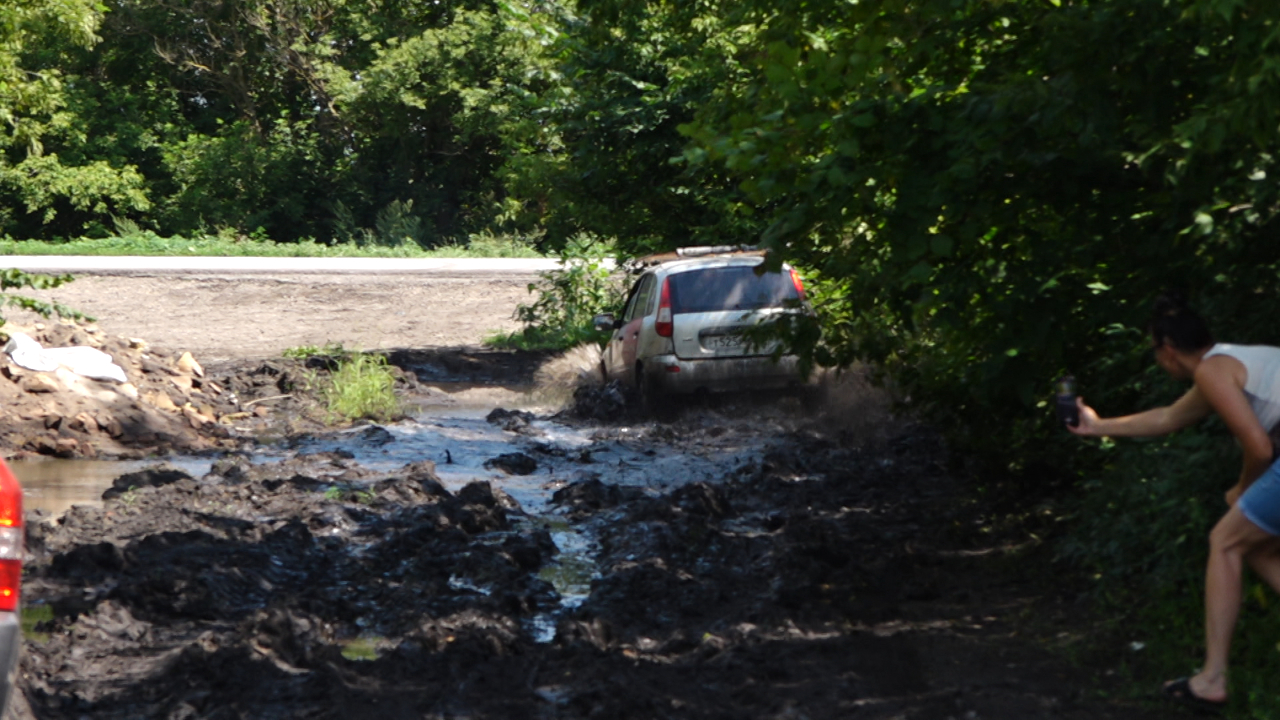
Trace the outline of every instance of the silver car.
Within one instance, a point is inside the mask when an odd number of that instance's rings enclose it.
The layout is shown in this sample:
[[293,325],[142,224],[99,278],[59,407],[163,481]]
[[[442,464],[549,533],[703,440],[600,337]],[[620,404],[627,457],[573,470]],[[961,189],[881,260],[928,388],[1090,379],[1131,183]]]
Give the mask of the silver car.
[[754,343],[743,332],[785,313],[809,312],[801,279],[791,267],[783,265],[780,272],[757,272],[764,259],[762,252],[726,252],[724,248],[689,248],[650,260],[632,287],[621,318],[608,314],[595,317],[596,328],[613,331],[602,355],[601,370],[606,380],[617,379],[635,389],[643,405],[661,395],[782,388],[801,385],[796,356],[784,354],[775,358],[776,342]]

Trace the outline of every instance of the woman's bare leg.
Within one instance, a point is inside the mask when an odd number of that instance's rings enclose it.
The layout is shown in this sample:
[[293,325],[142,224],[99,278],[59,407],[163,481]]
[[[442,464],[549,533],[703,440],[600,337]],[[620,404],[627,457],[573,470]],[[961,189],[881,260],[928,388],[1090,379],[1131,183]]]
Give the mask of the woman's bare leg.
[[1280,594],[1280,538],[1271,537],[1271,539],[1260,544],[1250,553],[1245,557],[1246,561],[1250,566],[1276,593]]
[[[1265,548],[1275,538],[1259,528],[1247,519],[1234,505],[1215,527],[1210,536],[1210,553],[1207,567],[1205,591],[1206,634],[1205,662],[1200,672],[1191,678],[1191,689],[1198,696],[1207,700],[1225,700],[1227,695],[1227,671],[1230,646],[1241,603],[1242,589],[1242,570],[1245,557]],[[1265,571],[1271,572],[1269,562],[1261,555]]]

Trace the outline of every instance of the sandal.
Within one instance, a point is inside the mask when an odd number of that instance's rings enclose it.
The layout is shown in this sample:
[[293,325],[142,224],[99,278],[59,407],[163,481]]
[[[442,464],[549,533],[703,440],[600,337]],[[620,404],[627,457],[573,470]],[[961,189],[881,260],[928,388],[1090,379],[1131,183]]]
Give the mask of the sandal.
[[1227,704],[1226,700],[1219,701],[1211,700],[1201,697],[1194,693],[1189,683],[1190,677],[1183,677],[1165,684],[1161,690],[1162,695],[1166,698],[1184,706],[1204,713],[1220,713]]

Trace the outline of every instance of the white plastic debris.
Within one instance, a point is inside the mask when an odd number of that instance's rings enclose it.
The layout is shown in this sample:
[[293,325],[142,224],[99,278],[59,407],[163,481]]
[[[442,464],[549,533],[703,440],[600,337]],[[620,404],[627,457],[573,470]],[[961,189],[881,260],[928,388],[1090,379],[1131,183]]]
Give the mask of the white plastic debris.
[[4,350],[18,366],[38,372],[51,372],[63,367],[80,376],[101,380],[112,380],[122,383],[127,382],[124,370],[106,353],[88,346],[77,346],[61,348],[44,348],[35,340],[21,333],[12,332]]

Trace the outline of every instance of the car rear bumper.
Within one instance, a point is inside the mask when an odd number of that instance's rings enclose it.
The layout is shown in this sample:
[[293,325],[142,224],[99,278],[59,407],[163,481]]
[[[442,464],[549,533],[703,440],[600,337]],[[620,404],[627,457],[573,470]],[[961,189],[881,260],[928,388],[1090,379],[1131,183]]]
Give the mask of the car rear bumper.
[[716,392],[734,392],[776,389],[803,384],[796,356],[784,356],[776,360],[767,356],[683,360],[671,354],[652,357],[646,364],[646,375],[657,391],[674,394],[683,394],[701,391]]
[[19,652],[22,642],[20,620],[17,613],[7,612],[0,612],[0,715],[5,711],[13,689]]

